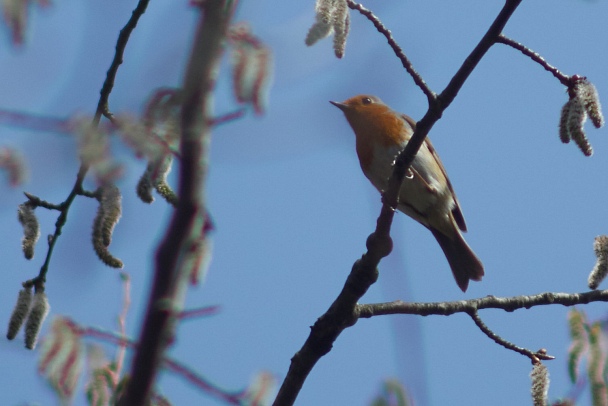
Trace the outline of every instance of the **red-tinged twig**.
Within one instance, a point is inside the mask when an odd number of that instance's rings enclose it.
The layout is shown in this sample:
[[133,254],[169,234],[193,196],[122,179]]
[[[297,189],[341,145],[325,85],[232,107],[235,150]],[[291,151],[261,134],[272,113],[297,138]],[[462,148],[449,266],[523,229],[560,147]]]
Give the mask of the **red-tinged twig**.
[[244,115],[247,109],[243,108],[238,109],[238,110],[218,116],[212,119],[211,124],[213,126],[218,126],[226,123],[231,122],[244,116]]
[[114,344],[118,346],[123,346],[129,348],[135,348],[136,344],[133,340],[116,333],[99,329],[94,327],[85,327],[80,329],[80,332],[83,337],[89,337],[87,338],[97,339],[105,342]]
[[[121,312],[118,318],[119,331],[122,339],[127,340],[128,338],[126,330],[126,320],[131,303],[131,297],[130,293],[131,289],[131,284],[129,275],[123,272],[121,272],[120,276],[123,283],[123,304]],[[116,367],[113,371],[113,382],[115,386],[119,383],[127,348],[127,344],[123,340],[123,343],[118,345],[118,349],[115,358],[115,363]]]
[[71,132],[71,124],[69,118],[65,118],[46,117],[28,113],[0,110],[0,124],[3,125],[10,126],[38,131],[42,131],[56,133],[67,133]]
[[211,395],[230,404],[239,405],[243,404],[242,401],[242,397],[243,391],[240,391],[231,393],[220,389],[216,386],[212,384],[195,371],[169,358],[165,358],[163,365],[166,369],[184,378],[191,383],[202,390],[206,393]]
[[382,22],[374,15],[372,11],[357,3],[352,0],[347,0],[347,3],[350,8],[357,11],[366,17],[386,39],[388,43],[393,50],[395,54],[399,59],[404,67],[413,79],[415,83],[423,92],[427,96],[430,105],[437,96],[428,86],[422,77],[414,68],[412,63],[394,39],[390,30],[386,28]]
[[204,307],[186,310],[183,311],[178,314],[177,318],[183,321],[185,320],[215,315],[219,313],[220,306],[208,306]]
[[538,362],[538,360],[551,360],[555,358],[554,356],[547,355],[545,350],[540,350],[536,352],[533,352],[529,350],[518,346],[504,339],[492,331],[481,319],[476,311],[467,312],[480,330],[496,343],[508,349],[526,356],[534,362]]
[[564,74],[555,67],[550,64],[540,55],[524,45],[502,34],[497,38],[497,42],[511,47],[519,51],[523,54],[531,58],[535,62],[542,66],[546,70],[549,72],[565,86],[569,87],[571,82],[570,77]]
[[[221,400],[229,402],[231,404],[241,404],[243,391],[238,391],[230,392],[221,389],[195,371],[181,363],[169,357],[162,358],[162,366],[171,372],[183,378],[207,394]],[[95,339],[105,342],[114,344],[120,347],[136,349],[138,344],[125,336],[91,327],[86,328],[80,328],[79,333],[84,337]]]

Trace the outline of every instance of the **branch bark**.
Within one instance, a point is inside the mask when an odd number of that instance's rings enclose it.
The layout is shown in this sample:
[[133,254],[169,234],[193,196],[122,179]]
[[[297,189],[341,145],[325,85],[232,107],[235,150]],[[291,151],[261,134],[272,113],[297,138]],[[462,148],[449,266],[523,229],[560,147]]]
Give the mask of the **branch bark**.
[[132,367],[131,376],[125,395],[119,401],[120,406],[143,405],[148,403],[158,370],[162,363],[164,351],[173,340],[174,329],[188,279],[185,273],[185,258],[194,238],[202,227],[205,215],[204,182],[206,177],[208,160],[208,148],[212,118],[212,92],[226,32],[236,4],[237,0],[207,0],[200,3],[201,12],[183,84],[184,95],[181,116],[181,136],[180,152],[181,156],[178,193],[179,201],[163,240],[157,250],[153,286],[149,299],[145,317]]
[[581,293],[561,293],[547,292],[534,295],[526,295],[510,297],[502,297],[488,296],[481,298],[449,302],[413,303],[397,301],[387,303],[363,304],[358,306],[358,317],[365,318],[382,315],[397,314],[414,314],[423,316],[434,315],[442,315],[446,316],[458,313],[469,313],[484,309],[500,309],[510,312],[523,308],[528,309],[536,306],[560,304],[564,306],[571,306],[596,302],[608,302],[608,290],[598,290]]
[[444,91],[437,97],[432,92],[426,93],[429,100],[429,108],[426,114],[417,124],[415,132],[405,148],[396,159],[393,172],[389,180],[389,186],[383,197],[383,204],[375,232],[367,238],[367,252],[354,265],[340,294],[325,314],[318,319],[311,329],[311,333],[301,349],[293,357],[286,377],[273,404],[277,406],[293,405],[308,375],[318,360],[330,351],[334,342],[344,329],[355,324],[358,319],[356,312],[357,302],[377,279],[378,275],[377,267],[381,259],[389,254],[392,249],[390,230],[398,198],[398,193],[406,172],[433,125],[440,119],[443,112],[452,102],[468,77],[491,46],[495,44],[509,19],[522,0],[508,0],[486,33],[458,70]]

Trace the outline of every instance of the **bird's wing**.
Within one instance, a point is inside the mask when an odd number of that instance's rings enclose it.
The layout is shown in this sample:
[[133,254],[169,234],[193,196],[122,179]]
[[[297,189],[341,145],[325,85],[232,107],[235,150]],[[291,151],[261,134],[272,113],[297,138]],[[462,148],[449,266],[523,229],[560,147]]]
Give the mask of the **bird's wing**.
[[[452,195],[455,204],[452,210],[452,214],[456,223],[461,231],[466,232],[467,230],[466,223],[460,207],[460,205],[451,183],[444,167],[437,153],[430,140],[427,135],[425,142],[428,149],[436,161],[442,173],[446,180],[449,189]],[[416,127],[416,122],[410,117],[404,114],[400,115],[404,120],[412,129],[414,132]]]

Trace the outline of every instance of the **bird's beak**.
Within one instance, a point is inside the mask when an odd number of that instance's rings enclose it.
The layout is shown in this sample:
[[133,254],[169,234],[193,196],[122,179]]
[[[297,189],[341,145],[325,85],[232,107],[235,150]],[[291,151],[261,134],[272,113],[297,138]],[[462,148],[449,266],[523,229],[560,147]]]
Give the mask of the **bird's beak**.
[[349,106],[343,103],[331,101],[329,102],[343,111],[347,111],[349,107]]

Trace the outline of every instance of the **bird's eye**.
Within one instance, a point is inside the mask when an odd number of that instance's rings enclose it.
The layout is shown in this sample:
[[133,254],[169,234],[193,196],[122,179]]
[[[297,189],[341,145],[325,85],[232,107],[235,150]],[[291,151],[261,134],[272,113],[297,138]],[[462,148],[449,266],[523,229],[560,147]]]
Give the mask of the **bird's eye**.
[[364,97],[363,99],[362,97],[362,102],[364,105],[368,105],[372,103],[372,99],[368,97]]

